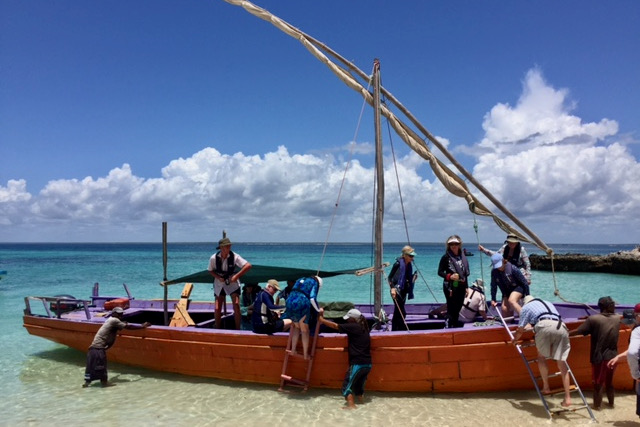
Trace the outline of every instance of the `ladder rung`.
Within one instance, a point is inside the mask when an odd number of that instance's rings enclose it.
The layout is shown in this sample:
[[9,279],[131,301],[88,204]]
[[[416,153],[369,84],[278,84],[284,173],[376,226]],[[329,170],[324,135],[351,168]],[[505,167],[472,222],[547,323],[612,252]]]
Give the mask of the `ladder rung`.
[[569,407],[564,407],[550,410],[551,413],[556,414],[567,412],[574,412],[580,410],[589,408],[589,406],[588,405],[584,405],[574,406],[573,405]]
[[[548,393],[544,393],[543,396],[548,396],[557,394],[562,393],[564,393],[564,388],[556,388],[558,389],[553,389]],[[570,385],[570,392],[578,390],[577,389],[577,388],[574,384]]]
[[290,376],[282,374],[281,377],[284,381],[291,383],[292,385],[305,386],[308,384],[307,381],[302,380],[294,378],[293,378]]
[[[292,351],[290,350],[286,350],[286,353],[291,357],[297,358],[304,359],[304,355],[301,353],[295,352],[297,353],[292,353]],[[313,358],[311,357],[307,360],[311,360]]]

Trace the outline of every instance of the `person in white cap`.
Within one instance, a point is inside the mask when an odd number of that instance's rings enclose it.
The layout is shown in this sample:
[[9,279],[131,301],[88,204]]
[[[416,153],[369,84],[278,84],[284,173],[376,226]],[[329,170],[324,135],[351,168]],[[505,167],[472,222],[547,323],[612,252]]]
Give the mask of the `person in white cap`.
[[372,366],[370,343],[370,333],[368,324],[365,318],[359,310],[354,308],[350,310],[343,318],[347,322],[339,324],[324,318],[324,309],[320,310],[319,321],[324,325],[336,330],[340,333],[346,334],[348,338],[348,351],[349,367],[345,375],[342,388],[342,392],[347,404],[347,408],[352,409],[356,407],[354,396],[358,398],[358,403],[364,403],[364,389],[367,378]]
[[142,329],[151,326],[150,322],[146,322],[141,325],[131,324],[122,320],[124,310],[120,307],[115,307],[112,311],[110,316],[99,329],[94,338],[88,350],[86,367],[83,387],[88,387],[93,380],[100,380],[103,387],[111,385],[108,381],[107,362],[106,351],[114,345],[118,332],[124,329]]
[[438,270],[438,275],[443,278],[443,291],[446,299],[447,307],[447,318],[445,324],[447,328],[454,328],[463,326],[459,321],[459,314],[463,304],[468,286],[467,280],[470,273],[469,263],[462,249],[462,239],[457,235],[452,235],[447,239],[445,244],[446,250],[439,263]]
[[226,305],[226,295],[230,295],[234,312],[235,329],[241,329],[242,317],[240,307],[240,278],[251,268],[251,264],[238,254],[231,251],[232,241],[223,233],[224,237],[219,240],[217,248],[218,252],[211,256],[208,265],[208,270],[214,278],[215,312],[215,326],[217,329],[221,328],[222,311],[222,307]]

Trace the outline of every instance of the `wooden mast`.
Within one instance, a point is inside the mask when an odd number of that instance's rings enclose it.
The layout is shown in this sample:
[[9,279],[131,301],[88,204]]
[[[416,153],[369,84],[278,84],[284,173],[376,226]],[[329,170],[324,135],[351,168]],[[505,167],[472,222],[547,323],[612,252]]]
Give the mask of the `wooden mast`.
[[376,191],[374,229],[375,261],[374,280],[374,312],[377,317],[380,313],[382,304],[382,277],[385,271],[382,269],[383,245],[383,231],[382,233],[384,210],[384,176],[382,150],[381,127],[380,96],[380,64],[378,59],[374,59],[373,76],[372,75],[374,94],[374,117],[376,157],[375,159],[376,183]]

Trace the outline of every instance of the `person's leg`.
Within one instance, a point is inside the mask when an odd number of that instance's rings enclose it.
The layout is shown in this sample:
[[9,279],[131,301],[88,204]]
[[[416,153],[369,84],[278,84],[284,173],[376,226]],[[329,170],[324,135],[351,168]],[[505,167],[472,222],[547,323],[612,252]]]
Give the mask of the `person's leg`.
[[354,409],[356,408],[354,396],[353,394],[349,394],[345,397],[347,404],[346,409]]
[[538,353],[538,366],[541,378],[543,382],[542,393],[546,394],[550,393],[550,390],[548,376],[548,368],[545,356]]
[[239,294],[237,293],[233,293],[232,292],[231,297],[234,313],[235,327],[237,330],[241,329],[242,320],[241,315],[239,300]]
[[406,330],[405,323],[403,319],[405,315],[404,302],[403,298],[398,294],[394,302],[394,312],[392,320],[392,331],[402,331]]
[[291,354],[296,356],[297,352],[297,345],[300,332],[300,328],[299,323],[301,322],[297,322],[293,321],[291,325],[290,333],[291,339]]
[[502,314],[505,319],[512,317],[513,314],[507,297],[503,296],[501,303],[501,306]]
[[300,322],[300,333],[302,341],[303,349],[303,355],[305,360],[309,359],[309,325],[304,322],[304,317],[302,318]]
[[615,371],[615,367],[612,369],[605,367],[606,371],[604,387],[605,388],[608,401],[608,406],[614,408],[615,392],[613,382],[613,376]]
[[601,408],[603,393],[602,395],[603,389],[603,388],[602,384],[594,384],[593,395],[593,409],[599,410]]
[[85,369],[84,382],[82,386],[84,388],[88,387],[90,385],[91,381],[92,360],[91,353],[91,349],[90,349],[87,354],[86,367]]
[[523,295],[519,292],[515,291],[510,293],[510,295],[508,299],[509,304],[512,309],[519,315],[521,310],[521,307],[519,303],[520,299],[522,299]]
[[636,413],[640,418],[640,381],[635,379],[636,402]]
[[571,405],[570,386],[570,377],[567,362],[559,360],[557,362],[561,375],[562,382],[564,390],[564,399],[561,405],[566,407]]
[[215,320],[215,328],[220,330],[221,326],[221,317],[222,307],[226,302],[226,296],[221,294],[215,297],[215,312],[214,316]]

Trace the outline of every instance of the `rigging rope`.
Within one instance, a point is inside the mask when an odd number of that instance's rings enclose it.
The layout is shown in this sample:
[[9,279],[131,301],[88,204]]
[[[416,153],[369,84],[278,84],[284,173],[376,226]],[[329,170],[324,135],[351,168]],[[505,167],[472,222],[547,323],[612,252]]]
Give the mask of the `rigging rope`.
[[363,100],[355,131],[354,132],[354,136],[350,145],[349,156],[344,169],[343,175],[332,215],[325,239],[321,256],[317,270],[317,272],[321,271],[329,240],[340,202],[342,191],[344,188],[347,173],[354,155],[354,147],[355,147],[366,105],[367,105],[366,100]]

